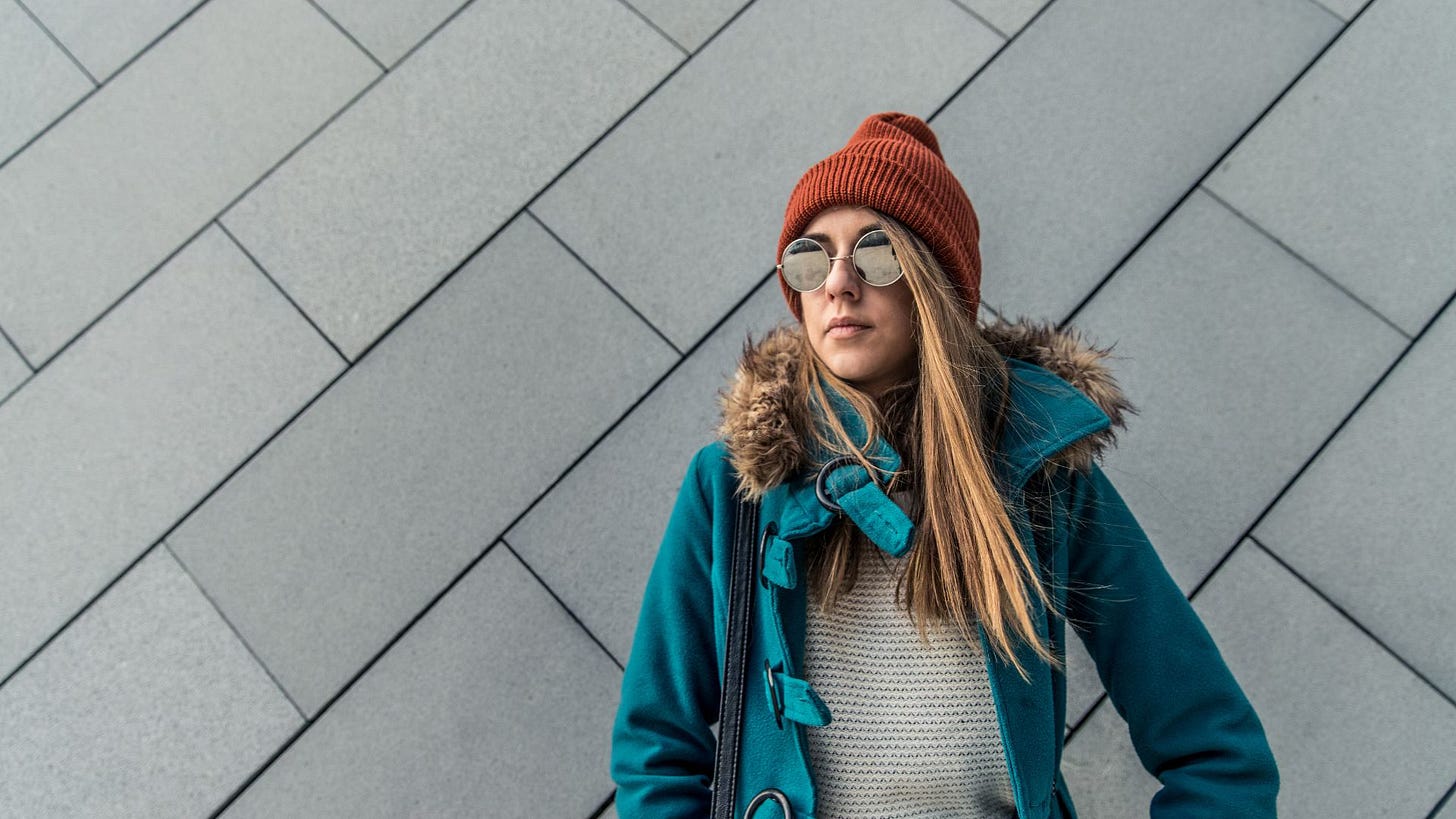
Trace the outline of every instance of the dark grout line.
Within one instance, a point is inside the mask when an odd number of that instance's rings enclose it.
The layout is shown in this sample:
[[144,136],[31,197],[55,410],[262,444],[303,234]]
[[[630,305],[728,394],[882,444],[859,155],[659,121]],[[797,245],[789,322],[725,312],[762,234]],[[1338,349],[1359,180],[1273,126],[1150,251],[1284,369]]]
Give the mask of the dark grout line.
[[601,803],[587,819],[599,819],[614,805],[616,793],[615,787],[612,793],[603,803]]
[[1038,19],[1050,8],[1055,4],[1056,0],[1048,0],[1018,31],[1013,34],[980,66],[937,107],[923,120],[928,124],[932,124],[934,119],[944,110],[985,71],[1000,58],[1019,37],[1033,26]]
[[222,225],[222,220],[230,209],[255,189],[279,167],[306,145],[374,86],[386,74],[381,74],[363,88],[343,106],[287,153],[272,167],[266,171],[257,179],[183,240],[161,260],[125,290],[110,304],[84,325],[35,368],[38,372],[67,350],[124,301],[137,289],[156,274],[212,224]]
[[[23,0],[15,0],[16,5],[31,18],[36,25],[82,73],[91,82],[93,91],[102,84],[91,72],[73,53],[27,5]],[[92,92],[88,92],[83,99]]]
[[[674,76],[692,58],[690,57],[671,70],[636,103],[564,168],[546,184],[526,203],[514,214],[508,218],[459,264],[454,268],[392,324],[354,360],[361,360],[422,304],[461,269],[465,266],[498,234],[533,203],[560,178],[593,149],[660,88]],[[507,531],[517,520],[522,518],[564,478],[578,463],[595,449],[597,445],[609,435],[688,358],[738,307],[752,295],[751,290],[721,319],[701,338],[695,343],[655,382],[592,444],[587,447],[550,485],[509,524],[501,532]],[[291,416],[271,435],[260,444],[232,470],[210,490],[204,493],[202,498],[191,507],[157,539],[164,540],[220,489],[270,445],[272,441],[285,431],[317,401],[329,392],[337,382],[352,370],[352,365],[343,369]],[[217,214],[174,250],[145,276],[133,285],[118,299],[44,362],[42,367],[54,359],[67,349],[86,333],[89,328],[106,316],[119,304],[166,264],[184,247],[192,241],[214,221],[221,225],[221,218],[230,207],[246,195],[246,191],[222,208]],[[0,680],[0,688],[22,670],[37,656],[82,613],[90,607],[100,595],[135,565],[137,560],[133,560],[97,594],[85,603],[51,635],[29,654],[8,674]],[[321,131],[366,92],[375,83],[370,83],[347,104],[331,117],[313,133],[316,134]],[[740,15],[757,0],[750,0],[726,23],[705,42],[705,46],[720,34]],[[312,138],[311,136],[302,142],[278,162],[274,167],[278,167]],[[459,10],[434,30],[437,31],[444,27],[453,16],[460,14]],[[267,174],[247,189],[249,190],[258,185]]]
[[318,4],[317,0],[306,0],[310,5],[356,47],[372,61],[380,69],[381,73],[386,74],[391,70],[386,66],[350,32],[331,15]]
[[645,316],[554,231],[548,226],[531,210],[526,209],[525,214],[538,224],[557,244],[569,253],[572,257],[648,327],[662,339],[679,357],[683,355],[682,351],[657,327]]
[[617,667],[620,671],[624,670],[624,663],[617,658],[574,611],[567,604],[532,566],[527,562],[515,548],[502,535],[500,542],[521,564],[562,609],[577,625]]
[[243,634],[237,628],[188,566],[166,541],[158,541],[163,548],[186,574],[200,593],[207,601],[253,659],[273,683],[299,716],[302,723],[307,724],[308,720],[307,716],[282,683],[257,653]]
[[246,257],[262,276],[268,280],[318,334],[338,354],[346,368],[353,364],[337,345],[333,341],[314,321],[310,316],[273,277],[262,264],[220,221],[214,221],[218,228],[237,248]]
[[[1364,405],[1385,382],[1428,331],[1456,301],[1454,292],[1426,323],[1411,341],[1315,450],[1287,481],[1280,490],[1215,563],[1187,596],[1191,603],[1229,559],[1246,537],[1256,543],[1345,616],[1365,633],[1370,634],[1356,619],[1334,604],[1321,592],[1255,539],[1253,533],[1264,519],[1280,502]],[[1065,741],[1070,742],[1107,696],[1105,689],[1094,701],[1084,717],[1068,733]],[[1454,701],[1384,643],[1379,643],[1384,649],[1430,685],[1445,699],[1455,705]]]
[[1000,36],[1004,41],[1009,40],[1010,36],[993,24],[987,19],[959,0],[948,0],[954,5]]
[[1063,326],[1074,319],[1086,305],[1090,303],[1125,264],[1138,253],[1141,249],[1184,204],[1193,193],[1203,188],[1208,179],[1242,143],[1279,105],[1313,67],[1319,64],[1326,53],[1340,41],[1359,17],[1364,13],[1363,9],[1332,37],[1265,107],[1209,166],[1203,174],[1177,200],[1083,297],[1073,308],[1059,326]]
[[[70,115],[79,107],[145,54],[201,8],[209,0],[203,0],[171,24],[112,72],[105,81],[94,86],[92,90],[78,99],[57,116],[47,125],[0,162],[0,170]],[[92,76],[87,71],[87,77]],[[92,78],[93,83],[97,82]]]
[[1248,540],[1275,561],[1369,639],[1390,655],[1393,659],[1432,689],[1434,693],[1452,707],[1456,709],[1456,700],[1428,677],[1395,651],[1347,610],[1326,594],[1292,565],[1279,556],[1274,550],[1252,535],[1248,535]]
[[[230,201],[226,203],[205,223],[180,243],[177,247],[97,315],[43,361],[37,364],[27,361],[33,372],[38,372],[67,349],[79,338],[84,335],[141,284],[153,275],[175,256],[180,249],[190,243],[213,221],[220,225],[229,210],[264,182],[277,170],[374,88],[389,73],[380,73],[312,131],[268,169]],[[507,225],[534,203],[561,178],[571,170],[601,142],[634,113],[641,105],[674,77],[694,56],[715,39],[757,1],[751,0],[744,5],[704,42],[698,50],[675,66],[612,124],[545,184],[523,205],[485,238],[481,244],[431,288],[357,356],[355,360],[361,359],[397,326],[411,315],[415,307],[428,300],[433,293],[463,267]],[[446,18],[396,62],[395,69],[476,1],[470,0]],[[197,11],[198,5],[154,41],[153,45]],[[22,146],[13,156],[23,151],[26,146]],[[6,163],[0,162],[0,170]],[[112,75],[120,73],[120,69]]]
[[[528,515],[587,457],[604,441],[700,347],[739,310],[774,273],[771,269],[706,333],[600,436],[580,453],[549,486],[510,521],[505,524],[485,549],[464,567],[438,592],[346,682],[338,690],[298,732],[284,743],[232,794],[208,818],[216,819],[304,733],[311,724],[321,718],[406,634],[475,567],[497,543],[505,544],[504,535]],[[619,669],[624,667],[603,645],[603,650]],[[537,576],[537,580],[556,598],[555,592]],[[588,635],[601,646],[593,633],[582,625]],[[535,572],[522,560],[522,564],[535,576]],[[563,607],[575,619],[575,614],[562,603]]]
[[642,20],[668,42],[679,50],[686,57],[690,57],[692,52],[681,44],[653,21],[634,6],[627,0],[618,0],[618,2]]
[[1453,798],[1456,798],[1456,782],[1453,782],[1429,813],[1424,819],[1437,819],[1438,815],[1447,804],[1452,803]]
[[249,464],[270,446],[273,440],[284,432],[316,402],[330,391],[334,384],[349,372],[351,368],[343,368],[313,396],[289,417],[237,465],[224,476],[210,489],[203,492],[202,497],[184,512],[154,541],[146,547],[97,592],[88,599],[48,637],[25,657],[14,669],[0,680],[1,689],[65,631],[123,577],[149,552],[159,543],[168,540],[176,530]]
[[1347,21],[1336,12],[1320,0],[1308,0],[1311,4],[1335,18],[1341,25],[1345,25]]
[[28,371],[25,377],[18,382],[13,388],[0,394],[0,408],[13,396],[17,394],[27,384],[35,374],[36,370],[12,338],[0,326],[0,339],[11,348]]
[[21,660],[14,668],[0,678],[0,690],[21,673],[35,658],[39,656],[64,633],[87,611],[101,599],[149,553],[156,545],[155,541],[126,564],[124,568],[102,587],[98,592],[85,602],[72,614],[50,635]]
[[1214,200],[1271,242],[1368,311],[1408,341],[1412,338],[1405,330],[1324,271],[1273,235],[1262,226],[1201,183],[1197,189]]
[[1249,524],[1191,592],[1189,598],[1195,597],[1225,563],[1244,538],[1253,538],[1254,531],[1292,489],[1372,397],[1387,381],[1430,329],[1447,310],[1456,298],[1456,293],[1453,293],[1390,364],[1336,425],[1256,517]]
[[502,540],[496,539],[469,561],[463,569],[446,585],[432,596],[428,603],[407,622],[403,627],[321,706],[312,718],[306,718],[304,723],[265,760],[230,794],[209,815],[209,819],[215,819],[228,809],[236,800],[302,737],[306,734],[311,726],[320,719],[341,699],[350,691],[355,683],[364,676],[422,619],[463,580],[478,563]]

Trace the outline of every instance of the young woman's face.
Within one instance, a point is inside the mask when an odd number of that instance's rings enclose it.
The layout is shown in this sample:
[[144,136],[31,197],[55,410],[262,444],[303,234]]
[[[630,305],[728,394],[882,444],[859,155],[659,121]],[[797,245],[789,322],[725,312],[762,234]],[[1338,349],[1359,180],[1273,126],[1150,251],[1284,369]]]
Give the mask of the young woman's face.
[[[827,281],[815,291],[800,294],[804,328],[811,344],[835,375],[876,397],[888,386],[911,375],[919,364],[913,334],[913,299],[907,281],[903,276],[892,284],[878,287],[865,282],[854,268],[850,258],[833,261]],[[801,234],[817,240],[832,257],[848,256],[860,237],[878,224],[875,212],[860,207],[838,206],[821,211]],[[830,329],[831,321],[840,317],[852,320],[859,328]]]

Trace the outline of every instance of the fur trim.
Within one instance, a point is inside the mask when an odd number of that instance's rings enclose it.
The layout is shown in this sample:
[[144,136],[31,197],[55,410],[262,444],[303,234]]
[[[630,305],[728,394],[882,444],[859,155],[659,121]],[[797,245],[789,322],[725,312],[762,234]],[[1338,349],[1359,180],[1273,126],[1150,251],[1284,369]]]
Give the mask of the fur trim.
[[[808,397],[797,393],[796,379],[802,330],[799,324],[782,324],[770,330],[759,342],[747,337],[735,374],[719,393],[721,419],[717,433],[725,440],[731,464],[738,471],[740,492],[750,500],[759,500],[765,492],[808,468],[805,441],[810,422]],[[1126,415],[1138,412],[1116,383],[1105,361],[1113,347],[1095,348],[1074,328],[1058,329],[1054,323],[1020,318],[1012,323],[998,318],[992,323],[978,325],[984,337],[999,353],[1040,365],[1075,386],[1109,416],[1113,426],[1077,440],[1053,456],[1051,461],[1085,471],[1115,440],[1115,428],[1125,428]]]

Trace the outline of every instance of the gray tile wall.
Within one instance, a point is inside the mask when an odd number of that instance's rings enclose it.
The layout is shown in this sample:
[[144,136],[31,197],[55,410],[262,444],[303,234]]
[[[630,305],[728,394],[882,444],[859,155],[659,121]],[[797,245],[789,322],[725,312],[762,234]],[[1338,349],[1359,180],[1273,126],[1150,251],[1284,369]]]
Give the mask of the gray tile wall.
[[[1456,111],[1456,7],[1444,0],[1134,0],[914,0],[887,16],[879,4],[751,0],[384,3],[377,0],[157,0],[129,4],[0,0],[0,816],[613,816],[609,732],[644,584],[689,456],[715,435],[716,398],[745,338],[790,318],[770,269],[784,202],[798,175],[876,110],[927,116],[981,216],[987,310],[1067,321],[1115,352],[1114,371],[1142,411],[1104,463],[1256,706],[1281,766],[1281,816],[1456,817],[1456,605],[1448,463],[1456,458],[1455,323]],[[1065,773],[1082,817],[1143,815],[1156,791],[1080,643],[1072,642]]]

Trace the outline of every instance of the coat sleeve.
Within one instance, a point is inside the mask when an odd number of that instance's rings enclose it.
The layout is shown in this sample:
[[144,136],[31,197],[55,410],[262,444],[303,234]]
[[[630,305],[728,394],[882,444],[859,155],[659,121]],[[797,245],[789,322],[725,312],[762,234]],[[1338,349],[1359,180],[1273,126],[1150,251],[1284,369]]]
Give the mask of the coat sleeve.
[[1192,819],[1196,817],[1275,817],[1279,774],[1261,722],[1196,612],[1168,572],[1141,527],[1099,465],[1071,476],[1068,616],[1096,664],[1099,677],[1114,707],[1126,722],[1133,745],[1143,767],[1163,784],[1151,801],[1151,819]]
[[702,484],[702,461],[712,449],[704,448],[693,457],[680,489],[646,585],[629,660],[624,671],[620,702],[613,728],[610,766],[612,778],[617,785],[616,811],[624,819],[708,816],[716,740],[709,726],[717,720],[719,700],[713,594],[711,582],[712,511]]

